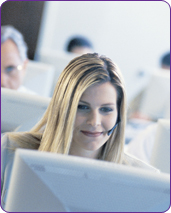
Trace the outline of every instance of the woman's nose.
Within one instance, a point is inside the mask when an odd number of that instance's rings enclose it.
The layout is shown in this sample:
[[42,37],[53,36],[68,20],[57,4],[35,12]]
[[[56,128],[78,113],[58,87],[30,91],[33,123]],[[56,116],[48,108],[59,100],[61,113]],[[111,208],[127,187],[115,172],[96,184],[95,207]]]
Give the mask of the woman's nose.
[[94,127],[101,125],[101,114],[100,116],[99,112],[95,111],[91,111],[93,112],[89,113],[87,120],[87,124],[88,124]]

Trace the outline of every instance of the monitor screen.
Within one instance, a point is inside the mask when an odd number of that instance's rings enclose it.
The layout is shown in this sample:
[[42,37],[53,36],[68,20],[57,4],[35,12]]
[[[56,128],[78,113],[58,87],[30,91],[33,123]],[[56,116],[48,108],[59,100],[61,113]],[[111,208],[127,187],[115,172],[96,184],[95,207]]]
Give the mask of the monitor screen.
[[161,171],[170,174],[170,120],[163,119],[159,119],[157,125],[156,133],[153,147],[150,162],[150,164],[157,168]]
[[168,209],[170,204],[170,178],[168,174],[162,174],[131,167],[103,161],[83,158],[79,157],[39,151],[35,150],[18,149],[15,154],[14,164],[6,202],[5,210],[11,212],[97,212],[148,212],[157,211],[162,212]]
[[146,115],[152,119],[156,120],[160,118],[164,118],[169,119],[170,117],[170,72],[168,71],[159,71],[155,73],[153,73],[153,74],[146,89],[144,93],[144,96],[141,103],[140,112]]
[[42,97],[37,95],[33,95],[19,92],[14,90],[3,88],[1,88],[1,133],[12,131],[16,131],[18,128],[18,131],[24,131],[28,130],[34,126],[40,119],[43,115],[47,108],[49,104],[51,99],[46,97]]

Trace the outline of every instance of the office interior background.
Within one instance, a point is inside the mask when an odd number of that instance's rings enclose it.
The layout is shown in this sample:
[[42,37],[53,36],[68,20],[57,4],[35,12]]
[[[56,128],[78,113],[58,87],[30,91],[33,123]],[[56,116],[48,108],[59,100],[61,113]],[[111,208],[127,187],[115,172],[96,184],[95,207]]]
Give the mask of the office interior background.
[[[158,1],[101,1],[99,2],[93,1],[15,1],[10,1],[2,4],[1,9],[1,25],[12,25],[22,33],[28,46],[28,56],[30,60],[27,73],[24,84],[28,88],[34,91],[39,95],[51,98],[57,81],[60,74],[65,67],[75,55],[66,52],[66,46],[70,38],[79,35],[86,37],[92,42],[94,51],[107,56],[113,60],[119,67],[123,75],[125,81],[127,96],[128,108],[133,100],[145,88],[150,84],[151,78],[152,74],[158,72],[161,68],[161,57],[166,53],[170,51],[170,13],[169,6],[166,2]],[[165,96],[171,95],[167,84],[164,79],[161,84],[156,84],[154,90],[157,92],[148,97],[146,103],[148,109],[152,106],[152,111],[155,111],[154,106],[159,112],[160,104],[152,104],[149,100],[154,99],[158,102],[157,98],[164,98],[159,102],[167,102],[167,106],[170,106],[169,102],[170,97],[165,100]],[[126,135],[129,142],[139,131],[129,126],[129,120]],[[166,109],[166,117],[170,117],[170,110]],[[167,89],[160,86],[164,84]],[[147,126],[139,125],[143,128]],[[159,96],[159,93],[164,94]]]
[[90,39],[94,47],[94,51],[107,56],[117,63],[125,77],[128,99],[133,97],[137,86],[135,82],[142,73],[160,66],[160,58],[165,52],[169,51],[170,39],[170,30],[169,7],[167,3],[160,1],[130,1],[126,2],[112,1],[99,1],[101,2],[91,1],[63,1],[22,1],[14,2],[6,2],[2,5],[1,14],[1,25],[11,24],[23,33],[29,48],[28,54],[30,59],[38,60],[42,51],[50,50],[65,51],[67,41],[74,35],[82,35]]
[[[170,51],[170,10],[169,6],[166,2],[158,1],[102,1],[98,2],[94,1],[16,1],[10,1],[2,4],[1,9],[1,25],[12,25],[18,29],[23,35],[28,45],[28,56],[30,61],[26,78],[25,86],[36,91],[39,95],[48,96],[52,96],[55,85],[60,74],[67,64],[74,56],[65,57],[67,41],[74,36],[81,35],[86,37],[92,42],[94,51],[107,56],[113,60],[119,67],[124,76],[127,94],[128,107],[132,101],[148,83],[152,73],[161,68],[161,57],[166,53]],[[48,67],[50,76],[45,76],[45,71],[40,79],[38,75],[41,69],[46,69],[44,65],[39,66],[32,62],[43,62],[54,67]],[[54,68],[56,72],[51,71]],[[36,83],[39,78],[39,84]],[[43,81],[46,80],[46,85]]]
[[[43,114],[49,103],[52,96],[55,85],[60,74],[64,68],[75,55],[66,52],[66,45],[70,38],[79,35],[86,37],[92,42],[94,51],[101,55],[105,55],[112,59],[119,67],[123,75],[125,82],[128,102],[128,106],[143,89],[147,88],[151,89],[150,82],[157,82],[153,88],[154,92],[147,97],[145,110],[160,111],[160,102],[166,102],[167,106],[164,115],[155,117],[155,122],[141,119],[129,120],[126,127],[126,145],[131,141],[149,126],[157,123],[160,127],[161,135],[158,134],[157,142],[160,150],[156,151],[150,163],[157,168],[166,173],[170,173],[170,144],[169,140],[170,136],[170,71],[162,82],[158,82],[158,78],[164,78],[159,75],[150,78],[161,70],[161,57],[166,53],[170,51],[170,9],[168,4],[163,1],[7,1],[1,5],[1,25],[12,25],[22,33],[28,46],[28,56],[30,60],[24,85],[37,93],[41,97],[33,99],[25,94],[19,95],[1,89],[2,96],[1,127],[1,135],[7,131],[23,131],[27,130],[33,126]],[[168,158],[160,158],[155,154],[160,152]],[[167,119],[166,123],[158,122],[158,118]],[[157,104],[148,103],[151,98],[155,100]],[[163,151],[161,141],[165,140],[165,148]],[[10,107],[8,102],[7,97],[11,97]],[[31,107],[30,103],[33,103]]]

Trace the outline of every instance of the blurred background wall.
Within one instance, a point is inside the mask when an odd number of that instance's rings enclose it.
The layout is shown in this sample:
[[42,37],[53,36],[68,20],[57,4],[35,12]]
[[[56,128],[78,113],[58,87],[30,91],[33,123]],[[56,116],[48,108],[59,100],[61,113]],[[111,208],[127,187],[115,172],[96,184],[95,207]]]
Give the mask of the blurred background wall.
[[94,1],[64,1],[66,2],[58,1],[50,1],[45,3],[44,17],[43,18],[41,32],[39,35],[39,43],[37,51],[39,52],[42,48],[46,48],[64,50],[67,39],[71,36],[77,34],[81,34],[86,36],[91,39],[96,51],[102,54],[108,55],[110,57],[118,64],[123,72],[133,72],[145,66],[158,66],[158,61],[162,53],[169,50],[170,44],[170,10],[167,3],[160,1],[141,1],[143,2],[135,1],[125,2],[115,1],[102,1],[98,2]]

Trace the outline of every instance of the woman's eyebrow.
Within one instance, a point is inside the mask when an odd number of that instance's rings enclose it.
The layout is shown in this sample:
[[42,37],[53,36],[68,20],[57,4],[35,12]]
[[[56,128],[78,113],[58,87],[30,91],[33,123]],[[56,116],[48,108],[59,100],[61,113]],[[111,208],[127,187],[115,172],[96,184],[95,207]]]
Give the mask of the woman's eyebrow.
[[79,102],[81,102],[85,104],[90,105],[88,102],[80,100]]
[[[113,103],[108,103],[100,105],[102,106],[106,106],[111,105],[115,106],[117,104]],[[79,102],[81,102],[85,104],[89,105],[91,104],[85,101],[80,100]]]
[[102,104],[102,106],[111,105],[115,105],[113,106],[117,105],[113,103],[105,103],[107,104]]

